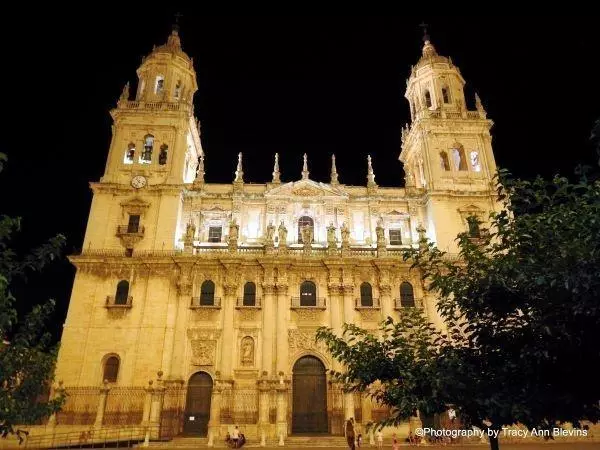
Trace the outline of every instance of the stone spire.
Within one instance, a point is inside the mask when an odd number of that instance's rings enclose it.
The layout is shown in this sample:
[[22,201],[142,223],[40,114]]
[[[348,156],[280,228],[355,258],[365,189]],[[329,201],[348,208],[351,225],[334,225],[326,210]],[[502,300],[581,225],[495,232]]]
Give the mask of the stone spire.
[[368,155],[367,158],[368,167],[367,180],[367,186],[369,187],[373,187],[377,186],[375,182],[375,176],[372,165],[372,160],[370,155]]
[[476,110],[479,112],[481,117],[485,118],[487,114],[483,106],[480,98],[478,94],[476,92],[475,94]]
[[309,173],[307,163],[307,155],[306,152],[303,156],[303,162],[302,179],[305,180],[309,178]]
[[331,179],[330,183],[333,185],[335,185],[339,184],[338,179],[338,175],[336,167],[335,157],[334,153],[332,156],[331,175]]
[[196,177],[194,183],[204,183],[204,177],[205,173],[204,166],[204,155],[205,154],[201,153],[198,159],[198,163],[196,173]]
[[243,178],[242,159],[242,152],[238,153],[238,160],[236,169],[234,182],[241,183],[243,182]]
[[277,152],[275,155],[273,172],[272,173],[273,178],[272,179],[272,183],[281,183],[280,179],[279,162],[279,157]]

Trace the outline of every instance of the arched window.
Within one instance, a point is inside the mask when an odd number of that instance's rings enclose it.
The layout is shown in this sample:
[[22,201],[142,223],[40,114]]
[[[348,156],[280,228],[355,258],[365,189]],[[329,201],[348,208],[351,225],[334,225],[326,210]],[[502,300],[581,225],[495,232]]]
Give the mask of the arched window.
[[200,300],[200,306],[210,306],[214,305],[215,285],[211,280],[207,280],[202,283],[201,287]]
[[465,155],[464,148],[461,146],[453,149],[452,150],[452,154],[454,165],[457,170],[464,171],[468,170]]
[[133,143],[129,143],[126,150],[124,158],[124,164],[133,164],[135,155],[135,144]]
[[243,306],[256,306],[256,287],[255,283],[251,282],[246,282],[244,286],[243,297]]
[[181,94],[181,80],[177,80],[174,91],[174,98],[178,100]]
[[314,282],[308,281],[303,281],[300,287],[300,306],[316,306],[316,286]]
[[446,152],[445,151],[441,151],[443,152],[440,152],[440,162],[441,168],[445,171],[450,171],[450,166],[448,156]]
[[152,155],[154,143],[154,135],[146,135],[144,138],[144,146],[139,162],[143,164],[150,164],[152,160]]
[[313,236],[313,242],[314,240],[314,222],[312,218],[308,216],[302,216],[298,221],[298,242],[303,243],[302,234],[302,229],[306,226],[310,227],[311,232],[311,236]]
[[450,95],[448,87],[443,87],[442,90],[443,103],[445,104],[449,104],[450,102]]
[[111,383],[116,383],[118,376],[120,361],[118,357],[113,355],[105,359],[103,370],[103,376],[102,380]]
[[159,161],[159,165],[166,165],[167,161],[168,153],[168,147],[166,144],[162,144],[160,148],[159,158],[158,163]]
[[367,282],[363,282],[360,286],[360,304],[361,306],[366,307],[373,306],[372,288],[370,284]]
[[408,282],[403,282],[400,287],[400,302],[402,307],[415,307],[414,291],[412,285]]
[[481,170],[481,165],[478,152],[473,150],[470,154],[471,164],[473,171],[478,172],[482,171]]
[[122,280],[117,283],[115,298],[115,305],[125,305],[128,303],[129,289],[129,282],[126,280]]
[[424,96],[425,100],[426,107],[429,108],[432,106],[432,102],[431,95],[429,91],[430,90],[425,90]]
[[164,77],[160,75],[156,77],[155,88],[155,92],[156,94],[160,94],[163,92],[164,88]]

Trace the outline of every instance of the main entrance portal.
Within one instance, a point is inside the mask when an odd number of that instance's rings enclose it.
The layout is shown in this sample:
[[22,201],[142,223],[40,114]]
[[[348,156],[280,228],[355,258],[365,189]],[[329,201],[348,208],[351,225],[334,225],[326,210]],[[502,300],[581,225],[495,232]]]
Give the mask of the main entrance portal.
[[318,358],[311,356],[306,356],[299,359],[295,364],[293,368],[293,379],[292,388],[293,394],[292,417],[292,433],[328,433],[327,409],[326,392],[327,394],[326,381],[326,373],[324,365]]
[[184,428],[184,433],[190,435],[207,436],[213,383],[212,379],[206,372],[198,372],[191,376],[188,385],[187,392]]

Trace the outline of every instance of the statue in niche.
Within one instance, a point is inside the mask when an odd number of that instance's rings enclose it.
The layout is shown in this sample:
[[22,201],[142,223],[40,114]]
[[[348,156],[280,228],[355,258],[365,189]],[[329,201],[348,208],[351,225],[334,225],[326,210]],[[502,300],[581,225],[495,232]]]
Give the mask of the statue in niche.
[[302,227],[301,232],[302,240],[304,245],[310,245],[312,242],[312,227],[306,225]]
[[241,362],[242,366],[254,366],[254,342],[253,337],[247,336],[242,339],[241,346]]
[[237,224],[235,219],[234,219],[230,222],[229,227],[229,242],[234,243],[232,242],[237,242],[239,234],[239,225]]
[[193,245],[194,238],[196,230],[196,228],[193,222],[189,222],[186,226],[186,230],[184,240],[184,244],[185,246],[189,246]]
[[266,228],[266,233],[265,238],[267,246],[268,245],[272,245],[275,231],[275,227],[271,221],[267,227]]
[[284,224],[283,220],[282,220],[278,228],[279,245],[284,247],[287,243],[287,229]]
[[328,247],[335,247],[337,242],[335,234],[336,230],[336,229],[333,223],[329,223],[331,224],[327,227],[327,239]]
[[384,244],[385,242],[385,237],[383,224],[383,219],[380,217],[377,223],[376,230],[377,242],[378,246],[380,244]]
[[347,246],[349,243],[350,231],[348,227],[345,222],[342,225],[341,229],[342,245]]

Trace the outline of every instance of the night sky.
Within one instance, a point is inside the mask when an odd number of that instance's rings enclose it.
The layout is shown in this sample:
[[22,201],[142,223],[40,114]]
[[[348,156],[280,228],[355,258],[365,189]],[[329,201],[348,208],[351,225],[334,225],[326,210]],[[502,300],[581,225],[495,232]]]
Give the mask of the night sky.
[[[497,164],[520,176],[570,174],[577,163],[594,164],[596,157],[588,140],[593,121],[600,116],[599,61],[600,38],[595,17],[586,18],[418,17],[296,17],[208,16],[182,10],[181,27],[182,47],[194,60],[199,89],[194,98],[196,115],[201,121],[202,143],[206,156],[206,181],[231,183],[238,151],[244,153],[245,182],[270,181],[274,154],[279,151],[282,182],[299,179],[303,152],[307,152],[312,180],[329,181],[330,155],[335,152],[340,183],[366,185],[366,154],[372,154],[377,183],[382,186],[403,186],[403,170],[399,160],[401,127],[409,120],[408,102],[402,97],[411,66],[419,60],[422,43],[419,22],[429,22],[432,41],[440,54],[451,57],[467,81],[467,105],[474,110],[473,92],[478,92],[494,125],[493,146]],[[109,110],[114,107],[126,81],[132,82],[135,93],[136,69],[144,56],[167,39],[175,10],[148,7],[142,12],[107,7],[89,12],[61,10],[54,3],[51,9],[3,18],[2,97],[4,113],[0,150],[10,158],[0,177],[0,214],[19,215],[24,219],[19,247],[33,246],[59,232],[68,236],[67,255],[81,247],[91,200],[88,181],[97,181],[103,172],[111,135]],[[53,296],[59,304],[53,328],[59,331],[68,304],[74,271],[67,261],[54,266],[43,276],[30,279],[29,287],[15,289],[22,307]]]

